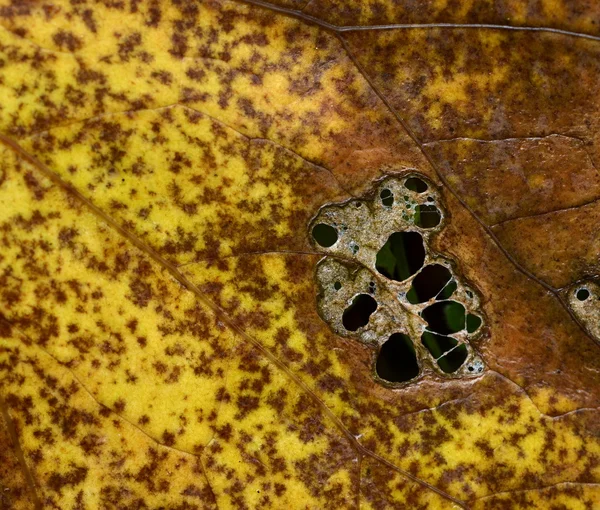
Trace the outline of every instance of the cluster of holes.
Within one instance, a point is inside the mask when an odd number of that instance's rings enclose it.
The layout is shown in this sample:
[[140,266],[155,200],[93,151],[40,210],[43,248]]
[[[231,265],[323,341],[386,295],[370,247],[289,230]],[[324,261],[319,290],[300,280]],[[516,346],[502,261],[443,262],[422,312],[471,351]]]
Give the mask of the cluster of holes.
[[[482,318],[466,311],[464,304],[451,299],[459,287],[448,266],[438,263],[424,265],[426,258],[426,245],[421,233],[411,230],[392,232],[377,252],[374,263],[376,271],[389,280],[402,283],[413,277],[406,299],[411,305],[430,303],[418,313],[427,325],[419,340],[431,355],[442,372],[449,374],[456,372],[465,362],[470,354],[468,348],[451,335],[467,330],[470,335],[482,326]],[[417,353],[410,336],[400,332],[392,334],[380,347],[375,366],[378,377],[391,383],[405,382],[417,377],[420,371]],[[402,218],[422,229],[432,229],[440,224],[442,216],[432,196],[428,196],[425,203],[417,203],[408,195],[394,196],[393,190],[385,187],[379,193],[379,200],[383,208],[390,209],[396,204],[401,207]],[[356,332],[368,325],[372,315],[378,310],[378,304],[375,298],[376,285],[374,281],[369,281],[368,291],[355,295],[343,311],[342,324],[348,332]],[[346,227],[322,222],[314,225],[312,235],[316,243],[323,248],[330,248],[336,244]],[[422,194],[429,190],[429,184],[417,177],[409,177],[404,182],[404,187],[413,193]],[[482,372],[483,364],[476,360],[466,367],[469,372]],[[356,242],[350,241],[347,245],[353,255],[357,254],[360,248]],[[343,287],[340,281],[335,281],[333,287],[337,292]],[[354,206],[360,209],[363,205],[363,201],[354,201]],[[468,300],[473,298],[472,291],[464,290]]]

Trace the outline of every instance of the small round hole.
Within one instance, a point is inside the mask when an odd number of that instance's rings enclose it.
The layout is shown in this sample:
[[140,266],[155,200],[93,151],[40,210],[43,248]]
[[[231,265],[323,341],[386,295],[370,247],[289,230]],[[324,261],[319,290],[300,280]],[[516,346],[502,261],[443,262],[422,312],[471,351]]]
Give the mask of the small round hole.
[[313,227],[312,233],[313,237],[318,244],[323,247],[327,248],[332,246],[336,243],[338,239],[338,235],[337,230],[333,227],[329,225],[323,223],[319,223]]
[[576,296],[579,301],[584,301],[588,299],[590,295],[590,292],[585,288],[581,288],[576,292]]
[[384,188],[380,193],[380,198],[383,205],[387,207],[391,207],[393,205],[394,201],[394,196],[390,189]]
[[334,288],[336,291],[341,289],[342,286],[340,282],[338,281],[337,280],[334,284]]

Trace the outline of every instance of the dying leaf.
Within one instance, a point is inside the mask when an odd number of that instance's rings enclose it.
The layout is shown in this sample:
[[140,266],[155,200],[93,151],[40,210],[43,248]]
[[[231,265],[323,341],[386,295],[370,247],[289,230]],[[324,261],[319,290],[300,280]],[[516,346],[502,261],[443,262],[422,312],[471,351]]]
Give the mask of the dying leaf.
[[277,5],[234,1],[178,2],[0,1],[0,508],[23,508],[594,508],[600,499],[598,240],[599,67],[598,7],[569,1],[458,3],[280,1]]

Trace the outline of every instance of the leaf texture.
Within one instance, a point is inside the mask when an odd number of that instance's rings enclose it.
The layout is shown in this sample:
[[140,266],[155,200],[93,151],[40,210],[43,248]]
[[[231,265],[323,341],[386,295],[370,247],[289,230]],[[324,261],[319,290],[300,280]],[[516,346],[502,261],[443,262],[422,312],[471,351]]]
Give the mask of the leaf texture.
[[[597,275],[598,123],[596,6],[577,9],[569,2],[541,2],[536,9],[498,2],[485,9],[466,3],[459,9],[432,2],[420,7],[381,2],[281,2],[277,5],[231,1],[181,2],[32,2],[3,0],[0,4],[0,483],[2,508],[477,508],[593,508],[600,498],[599,345],[585,313],[570,304],[568,292]],[[444,226],[432,239],[432,249],[455,262],[457,272],[480,295],[485,330],[472,345],[487,366],[478,377],[428,377],[392,390],[373,377],[374,349],[334,333],[318,313],[315,268],[324,253],[314,244],[307,226],[322,206],[369,195],[377,178],[416,171],[432,182],[444,203]]]

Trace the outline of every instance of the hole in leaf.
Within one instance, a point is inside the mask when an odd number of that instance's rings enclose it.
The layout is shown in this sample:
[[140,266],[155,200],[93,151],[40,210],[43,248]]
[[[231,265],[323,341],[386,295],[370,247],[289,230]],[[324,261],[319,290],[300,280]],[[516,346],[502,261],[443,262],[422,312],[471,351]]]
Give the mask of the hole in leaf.
[[471,314],[467,314],[466,319],[466,325],[467,331],[468,333],[472,333],[476,331],[480,327],[482,323],[482,319],[478,316]]
[[383,275],[391,279],[398,281],[404,281],[418,271],[423,265],[425,258],[425,251],[422,236],[416,232],[396,232],[391,235],[383,246],[379,251],[376,258],[376,269]]
[[440,223],[441,219],[441,215],[438,209],[433,205],[417,205],[414,216],[414,224],[422,228],[432,228],[436,226]]
[[428,190],[428,185],[424,181],[420,179],[415,177],[410,177],[405,182],[405,187],[410,190],[418,193],[422,193]]
[[446,285],[451,278],[451,273],[447,268],[439,264],[432,264],[424,267],[413,280],[411,288],[407,294],[408,301],[413,304],[425,302],[434,297],[443,290]]
[[334,288],[336,291],[341,289],[342,286],[340,282],[338,281],[337,280],[334,284]]
[[437,333],[444,334],[449,334],[458,332],[465,328],[465,309],[463,305],[454,301],[444,301],[432,304],[423,310],[422,316],[427,322],[431,330]]
[[374,298],[367,294],[360,294],[355,296],[352,302],[345,310],[342,317],[342,323],[345,329],[349,331],[356,331],[360,328],[368,324],[370,317],[377,308],[377,303]]
[[581,288],[576,292],[576,296],[579,301],[584,301],[588,299],[590,295],[590,293],[587,289],[583,288]]
[[391,190],[390,190],[386,188],[380,192],[380,198],[383,205],[387,207],[391,207],[393,205],[394,201],[394,196]]
[[419,374],[419,368],[413,343],[408,335],[397,333],[391,335],[387,341],[382,346],[377,359],[376,366],[377,375],[388,382],[402,382],[407,381],[415,377]]
[[436,334],[425,331],[421,337],[421,341],[435,359],[437,359],[457,345],[458,341],[451,337]]
[[442,300],[450,298],[453,295],[457,288],[457,284],[454,280],[449,283],[442,290],[438,295],[435,300]]
[[318,244],[323,247],[327,248],[332,246],[336,243],[338,239],[338,235],[337,230],[333,227],[329,225],[323,223],[319,223],[313,227],[312,233],[313,237]]
[[462,344],[451,351],[438,360],[438,366],[446,373],[452,373],[457,371],[462,365],[465,361],[468,355],[468,351],[465,345]]

